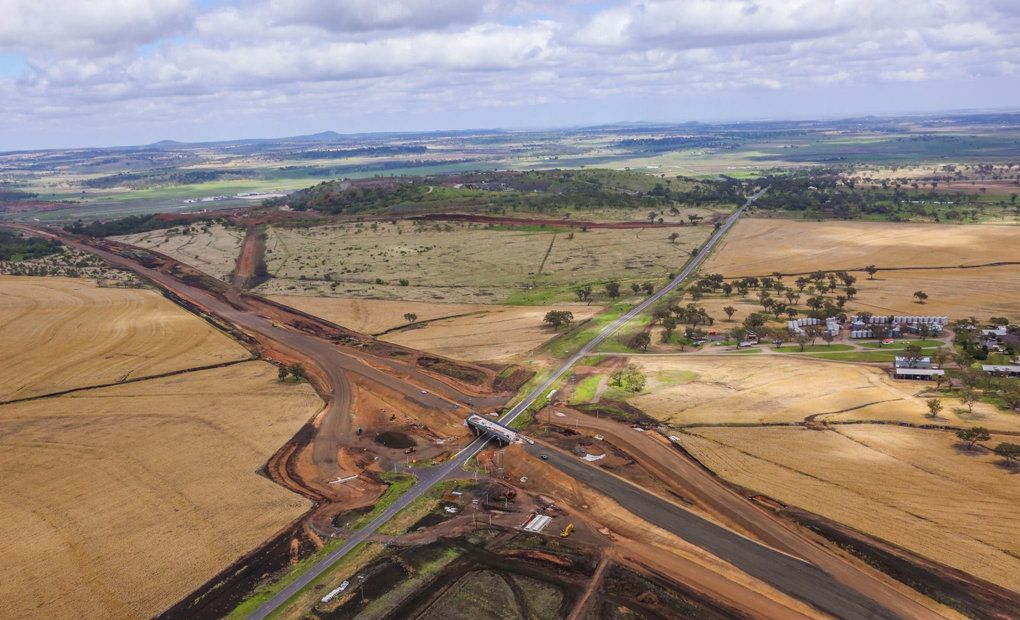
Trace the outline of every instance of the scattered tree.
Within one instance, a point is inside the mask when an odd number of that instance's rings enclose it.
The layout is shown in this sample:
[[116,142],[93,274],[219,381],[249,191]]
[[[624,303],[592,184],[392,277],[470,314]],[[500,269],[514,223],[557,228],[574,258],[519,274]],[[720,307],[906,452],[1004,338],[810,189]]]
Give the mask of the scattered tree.
[[917,298],[917,304],[924,304],[928,298],[928,294],[923,291],[919,290],[913,293],[913,297]]
[[972,388],[966,387],[961,390],[960,397],[961,401],[968,409],[968,413],[973,413],[973,405],[976,401],[978,397],[977,392]]
[[869,279],[873,280],[875,275],[879,270],[874,264],[872,264],[865,267],[864,271],[869,275]]
[[962,429],[956,432],[956,436],[961,440],[968,444],[968,448],[973,449],[976,443],[980,441],[987,441],[991,439],[991,435],[987,428],[975,426],[968,429]]
[[640,349],[646,352],[651,340],[651,339],[648,333],[644,331],[637,333],[631,340],[630,345],[631,348]]
[[546,313],[544,320],[545,323],[557,330],[561,327],[570,325],[574,318],[572,312],[568,311],[558,311],[554,310]]
[[615,387],[619,387],[627,391],[635,392],[639,392],[645,387],[646,379],[635,364],[630,364],[626,367],[616,371],[610,376],[609,384]]
[[416,314],[412,312],[408,312],[403,315],[403,317],[408,323],[412,323],[416,322],[418,318]]
[[929,417],[933,418],[937,418],[939,414],[943,409],[943,405],[940,399],[935,398],[931,398],[926,401],[927,406],[929,411]]
[[620,286],[619,282],[613,281],[609,281],[604,286],[606,293],[611,299],[615,299],[619,296],[620,290]]
[[723,310],[726,315],[728,320],[732,320],[732,318],[735,312],[736,312],[736,308],[732,306],[724,306]]
[[998,444],[993,450],[996,455],[1002,457],[1014,465],[1020,458],[1020,445],[1012,443],[1003,442]]

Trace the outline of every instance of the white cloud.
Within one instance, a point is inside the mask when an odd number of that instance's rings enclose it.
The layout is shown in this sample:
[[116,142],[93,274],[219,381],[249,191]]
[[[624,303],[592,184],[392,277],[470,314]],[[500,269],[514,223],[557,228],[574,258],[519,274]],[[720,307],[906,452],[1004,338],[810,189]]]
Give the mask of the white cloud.
[[1020,57],[1020,13],[1009,0],[914,0],[892,3],[882,0],[622,0],[601,7],[571,1],[552,5],[524,0],[238,0],[202,10],[190,0],[97,0],[54,6],[20,0],[0,0],[0,49],[22,54],[28,68],[18,79],[0,82],[1,111],[10,117],[59,119],[102,114],[135,118],[144,113],[165,118],[204,118],[215,112],[288,116],[320,106],[343,116],[382,113],[435,114],[493,106],[577,104],[579,110],[594,100],[622,99],[655,101],[701,93],[715,94],[753,89],[790,93],[790,99],[831,88],[949,80],[961,83],[974,78],[1016,75]]
[[59,2],[32,0],[0,0],[0,49],[28,51],[31,56],[45,53],[72,54],[96,54],[131,49],[181,31],[189,26],[194,14],[193,0],[98,0]]

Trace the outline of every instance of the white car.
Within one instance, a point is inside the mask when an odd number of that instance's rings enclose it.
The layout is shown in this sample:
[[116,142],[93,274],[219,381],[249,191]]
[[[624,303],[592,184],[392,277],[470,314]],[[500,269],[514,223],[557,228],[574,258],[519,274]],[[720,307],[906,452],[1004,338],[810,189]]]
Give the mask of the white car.
[[421,390],[421,394],[423,394],[427,395],[428,393],[428,391],[426,390]]

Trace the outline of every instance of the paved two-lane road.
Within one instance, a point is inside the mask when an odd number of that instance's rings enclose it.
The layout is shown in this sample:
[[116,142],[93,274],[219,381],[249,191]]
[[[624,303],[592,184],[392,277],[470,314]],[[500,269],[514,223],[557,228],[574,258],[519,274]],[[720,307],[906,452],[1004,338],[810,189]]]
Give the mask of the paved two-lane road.
[[[416,484],[370,523],[350,536],[344,544],[311,567],[302,575],[260,606],[249,618],[253,620],[260,620],[268,617],[302,589],[315,580],[355,547],[369,539],[383,524],[428,491],[438,482],[463,467],[466,462],[484,448],[489,439],[481,437],[470,444],[452,459],[439,466],[419,472]],[[579,361],[629,321],[673,291],[697,269],[720,239],[724,236],[747,208],[768,189],[766,188],[749,197],[746,202],[725,220],[699,251],[670,283],[607,326],[561,365],[548,379],[502,416],[499,420],[505,424],[511,423],[541,397],[550,387]]]

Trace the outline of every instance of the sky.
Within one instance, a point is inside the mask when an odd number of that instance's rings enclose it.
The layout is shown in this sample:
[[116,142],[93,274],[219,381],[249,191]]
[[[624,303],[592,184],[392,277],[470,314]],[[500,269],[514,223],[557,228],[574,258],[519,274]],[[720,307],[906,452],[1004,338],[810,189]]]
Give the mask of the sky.
[[563,127],[625,121],[717,121],[918,113],[965,109],[1020,110],[1020,0],[626,0],[601,2],[501,0],[0,0],[0,150],[144,144],[164,139],[190,141],[283,136],[333,130],[345,133],[450,129]]

